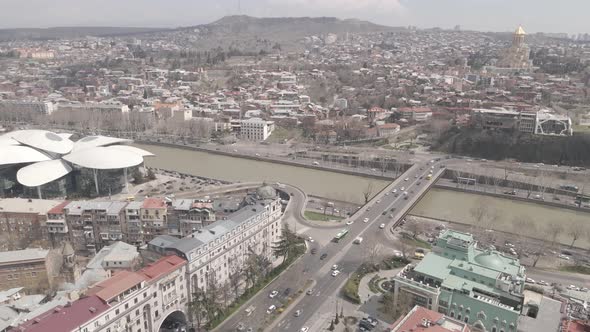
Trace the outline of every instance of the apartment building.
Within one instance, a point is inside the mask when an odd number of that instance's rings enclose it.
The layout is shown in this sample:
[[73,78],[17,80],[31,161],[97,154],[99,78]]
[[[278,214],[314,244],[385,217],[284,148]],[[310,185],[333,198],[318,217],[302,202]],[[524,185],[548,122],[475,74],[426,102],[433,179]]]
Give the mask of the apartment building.
[[114,104],[92,103],[84,103],[82,104],[58,104],[57,110],[65,112],[81,112],[100,113],[107,114],[105,113],[120,114],[125,114],[129,112],[129,106],[122,104]]
[[516,258],[506,256],[496,251],[478,249],[475,240],[471,234],[448,230],[440,235],[432,252],[428,254],[416,265],[408,265],[394,277],[394,299],[395,305],[407,304],[420,306],[447,315],[451,318],[467,323],[475,329],[494,332],[516,332],[519,316],[524,304],[524,290],[525,270]]
[[187,277],[190,282],[190,290],[200,288],[206,291],[209,280],[215,279],[218,284],[223,284],[227,282],[230,273],[242,265],[251,254],[263,255],[273,261],[274,257],[271,244],[279,240],[282,231],[280,220],[282,213],[282,205],[273,188],[269,187],[262,187],[257,190],[257,198],[238,211],[230,215],[225,219],[203,228],[181,239],[175,240],[168,236],[156,238],[147,245],[150,251],[174,253],[188,260]]
[[39,114],[50,115],[56,109],[55,104],[50,102],[36,101],[7,100],[0,100],[0,113],[3,112],[26,113],[35,113]]
[[148,266],[136,272],[120,271],[110,278],[96,285],[87,291],[84,297],[63,306],[58,306],[16,327],[11,331],[28,332],[61,331],[74,332],[113,332],[118,331],[139,332],[159,331],[162,324],[168,316],[177,315],[186,322],[185,314],[188,299],[185,282],[186,261],[176,256],[167,256]]
[[128,203],[125,209],[126,226],[125,228],[127,232],[127,242],[134,244],[139,244],[143,243],[143,233],[141,220],[140,215],[141,206],[144,204],[140,201],[134,201],[129,203]]
[[61,262],[56,254],[48,250],[34,248],[21,250],[0,252],[0,290],[6,290],[17,287],[24,287],[26,292],[43,292],[54,285],[54,279],[59,273]]
[[140,210],[140,216],[143,239],[143,241],[147,242],[151,241],[154,237],[168,233],[167,212],[167,204],[163,198],[146,198],[142,203]]
[[[211,200],[180,199],[176,199],[171,202],[168,213],[169,235],[175,235],[186,236],[205,226],[207,226],[216,221],[216,214]],[[172,230],[179,230],[176,234]]]
[[240,130],[241,138],[243,139],[255,141],[263,141],[267,139],[271,134],[274,129],[274,122],[262,120],[261,118],[251,118],[246,120],[242,120]]
[[85,250],[93,252],[116,241],[120,241],[124,239],[125,216],[125,210],[126,202],[110,201],[73,201],[64,207],[64,212],[68,229],[70,233],[70,239],[76,251],[83,251]]
[[401,108],[397,111],[400,112],[401,117],[405,119],[418,122],[422,122],[426,121],[432,117],[432,110],[428,107],[411,107],[407,108]]
[[24,248],[34,241],[42,241],[47,240],[47,226],[48,212],[64,201],[52,200],[12,198],[4,198],[0,200],[0,233],[5,234],[5,239],[4,243],[0,244],[6,250],[12,250],[18,248]]

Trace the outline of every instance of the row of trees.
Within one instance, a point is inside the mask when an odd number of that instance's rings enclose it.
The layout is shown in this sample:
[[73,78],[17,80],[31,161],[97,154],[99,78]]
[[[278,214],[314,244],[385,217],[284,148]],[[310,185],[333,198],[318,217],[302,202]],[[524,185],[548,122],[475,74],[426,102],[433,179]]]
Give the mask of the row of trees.
[[[264,284],[273,273],[272,263],[264,253],[268,248],[263,249],[261,254],[257,253],[249,246],[247,258],[241,264],[238,257],[230,259],[230,271],[226,282],[220,284],[215,273],[206,274],[206,289],[197,287],[193,291],[192,298],[189,304],[189,317],[198,331],[203,325],[221,321],[223,316],[230,311],[232,304],[236,303],[240,297],[249,297],[252,289],[257,289],[257,285]],[[279,240],[273,244],[271,249],[275,257],[282,257],[281,265],[284,267],[291,263],[297,256],[301,249],[302,240],[286,226]]]

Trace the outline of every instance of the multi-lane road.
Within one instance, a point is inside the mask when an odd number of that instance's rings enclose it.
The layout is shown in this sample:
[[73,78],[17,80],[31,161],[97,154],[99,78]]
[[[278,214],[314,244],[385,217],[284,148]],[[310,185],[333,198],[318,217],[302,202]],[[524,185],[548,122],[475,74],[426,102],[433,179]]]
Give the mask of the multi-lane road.
[[[235,331],[239,323],[256,331],[260,326],[275,331],[299,331],[305,326],[322,323],[317,317],[325,310],[335,310],[330,303],[330,295],[336,293],[345,282],[349,275],[357,269],[368,258],[368,254],[375,244],[386,239],[390,226],[402,217],[416,200],[433,182],[426,179],[431,169],[436,173],[440,171],[440,162],[422,163],[413,166],[349,218],[352,224],[329,228],[314,228],[300,215],[305,205],[305,196],[301,191],[289,186],[284,188],[292,197],[283,219],[291,225],[296,225],[298,233],[314,238],[314,242],[308,242],[309,247],[317,249],[317,254],[307,253],[286,272],[280,276],[242,308],[243,309],[215,330],[217,331]],[[278,306],[286,296],[282,296],[287,288],[292,292],[301,288],[307,280],[313,280],[315,284],[311,295],[304,295],[297,305],[290,306],[279,320],[269,328],[269,316],[265,311],[273,304]],[[349,229],[349,234],[338,242],[329,241],[343,228]],[[336,278],[331,275],[331,267],[337,263],[340,273]],[[352,243],[356,237],[364,237],[361,245]],[[243,310],[253,306],[255,311],[248,316]],[[268,297],[272,290],[277,290],[280,294],[273,298]],[[301,315],[296,318],[294,314],[296,310],[301,310]],[[382,223],[388,225],[383,229],[379,227]],[[313,326],[312,331],[321,328]],[[391,192],[396,188],[396,193]],[[366,217],[369,222],[364,222]],[[388,217],[392,214],[393,218]]]

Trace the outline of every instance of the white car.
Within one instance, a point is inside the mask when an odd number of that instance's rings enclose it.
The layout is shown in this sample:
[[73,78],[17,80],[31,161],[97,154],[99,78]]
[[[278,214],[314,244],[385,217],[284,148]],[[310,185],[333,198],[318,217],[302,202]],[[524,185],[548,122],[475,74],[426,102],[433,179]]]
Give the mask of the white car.
[[404,191],[405,189],[405,187],[401,187],[400,190],[400,191]]
[[386,191],[385,196],[389,196],[389,192],[387,192]]
[[275,305],[271,305],[267,310],[267,314],[271,314],[272,313],[276,310],[276,306]]
[[382,229],[383,229],[385,228],[385,224],[383,223],[381,224],[380,224],[379,228]]
[[390,192],[395,193],[397,192],[397,189],[394,189]]
[[355,222],[352,220],[348,220],[350,221],[346,222],[346,225],[351,225]]
[[562,254],[561,253],[558,257],[565,260],[570,260],[570,257],[566,255]]
[[301,328],[300,331],[301,332],[308,332],[309,330],[309,328],[305,326]]
[[404,181],[409,181],[409,178],[405,178]]
[[308,240],[311,244],[312,243],[314,242],[314,239],[310,236],[309,235]]
[[334,264],[331,269],[332,270],[337,270],[338,269],[338,265],[336,264]]
[[526,283],[532,283],[532,284],[536,283],[534,279],[527,277],[526,279]]
[[339,275],[340,273],[340,271],[339,270],[335,270],[330,274],[334,277],[335,277]]
[[376,202],[377,204],[381,203],[381,200],[377,200]]
[[367,223],[369,220],[369,218],[364,218],[363,221],[365,223]]
[[542,280],[541,280],[536,283],[543,286],[549,286],[549,283],[546,282]]
[[278,295],[278,291],[274,290],[269,294],[269,298],[273,298],[277,296]]

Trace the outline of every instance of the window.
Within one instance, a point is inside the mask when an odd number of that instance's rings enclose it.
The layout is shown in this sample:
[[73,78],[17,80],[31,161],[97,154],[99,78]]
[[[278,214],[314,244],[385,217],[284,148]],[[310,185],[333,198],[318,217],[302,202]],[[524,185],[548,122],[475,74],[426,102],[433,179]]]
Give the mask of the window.
[[458,314],[457,318],[460,322],[462,319],[462,315],[460,314]]
[[138,303],[138,298],[135,298],[134,301],[135,304]]
[[469,316],[465,316],[464,321],[465,323],[469,323]]
[[496,332],[497,330],[496,326],[493,326],[491,332]]
[[118,310],[120,309],[116,309],[115,314],[118,315],[120,311]]
[[453,311],[451,311],[450,316],[452,318],[456,317],[455,316],[455,312]]
[[125,305],[125,310],[127,310],[129,306],[129,305],[127,302]]

